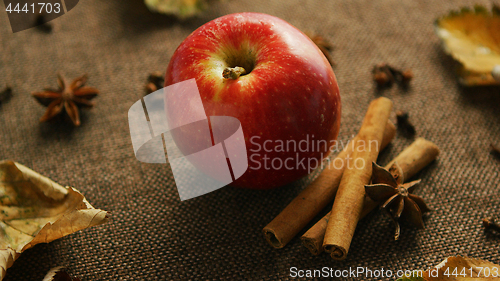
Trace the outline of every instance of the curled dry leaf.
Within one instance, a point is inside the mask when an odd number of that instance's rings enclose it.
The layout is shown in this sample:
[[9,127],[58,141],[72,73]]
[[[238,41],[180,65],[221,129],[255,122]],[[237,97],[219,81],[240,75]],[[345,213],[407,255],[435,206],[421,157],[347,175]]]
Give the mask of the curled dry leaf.
[[494,6],[491,12],[481,6],[477,6],[473,9],[464,8],[459,12],[452,12],[447,15],[440,18],[435,22],[435,28],[437,35],[442,39],[444,50],[455,59],[460,62],[462,66],[459,72],[460,77],[459,81],[466,86],[500,84],[500,82],[495,80],[492,74],[493,69],[496,65],[500,65],[500,9]]
[[488,261],[477,259],[457,256],[455,257],[448,257],[436,266],[422,273],[418,270],[414,271],[412,276],[401,277],[398,281],[443,281],[488,280],[499,280],[500,271],[500,265],[495,264]]
[[47,243],[80,230],[107,222],[108,217],[107,211],[96,209],[90,205],[81,193],[70,187],[64,187],[20,164],[8,160],[0,162],[0,281],[4,278],[7,269],[22,252],[40,243]]
[[205,0],[144,0],[148,8],[153,11],[166,14],[173,15],[181,19],[192,17],[197,15],[206,9],[207,4]]
[[500,65],[496,65],[493,69],[491,73],[492,77],[497,81],[500,83]]
[[64,272],[64,267],[55,267],[48,272],[42,281],[81,281],[78,277],[72,278],[65,270]]
[[495,264],[488,261],[477,259],[457,256],[455,257],[448,257],[435,267],[428,270],[418,276],[418,271],[414,271],[414,276],[410,277],[404,277],[397,280],[399,281],[454,281],[477,280],[500,280],[500,265]]
[[[484,260],[462,257],[456,256],[458,257],[449,257],[443,261],[433,269],[426,271],[424,275],[425,280],[458,280],[499,280],[499,275],[498,270],[500,270],[500,265],[495,264]],[[457,275],[452,273],[457,271]],[[460,275],[463,271],[465,275]],[[446,272],[451,273],[447,276]]]

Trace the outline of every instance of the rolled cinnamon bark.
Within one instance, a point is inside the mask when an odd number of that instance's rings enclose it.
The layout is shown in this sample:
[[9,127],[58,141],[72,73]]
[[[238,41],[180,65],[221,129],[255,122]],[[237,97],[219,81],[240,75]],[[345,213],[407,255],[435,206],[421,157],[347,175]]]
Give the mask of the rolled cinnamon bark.
[[400,166],[404,173],[404,179],[408,179],[412,177],[435,159],[436,159],[440,151],[438,147],[433,143],[423,138],[417,138],[411,145],[404,150],[393,160],[387,165],[387,170],[395,161]]
[[[333,201],[339,185],[345,165],[340,168],[334,167],[338,160],[345,164],[346,159],[352,154],[353,145],[349,143],[337,157],[330,161],[328,165],[313,182],[302,191],[280,214],[263,229],[263,233],[265,238],[272,247],[277,248],[282,248],[318,214],[328,204]],[[388,121],[386,124],[380,150],[386,147],[392,140],[396,133],[396,128],[392,122]],[[358,138],[356,137],[353,140],[354,144]]]
[[365,185],[369,184],[372,171],[372,167],[371,163],[376,161],[379,153],[379,148],[378,143],[382,143],[383,132],[390,115],[392,108],[392,101],[384,97],[381,97],[371,102],[358,135],[359,139],[353,150],[352,157],[353,160],[351,164],[347,163],[345,170],[342,176],[327,226],[323,243],[323,247],[325,251],[331,254],[332,258],[339,260],[345,259],[347,255],[357,223],[360,218],[363,207],[365,195]]
[[[403,151],[384,168],[389,169],[393,163],[397,161],[403,172],[405,179],[409,179],[437,158],[440,152],[438,147],[433,143],[423,138],[419,138]],[[318,255],[323,251],[323,242],[330,213],[328,213],[304,234],[301,238],[303,245],[310,250],[311,254]],[[363,218],[376,207],[377,207],[379,203],[373,201],[366,197],[365,200],[363,210],[360,217]]]

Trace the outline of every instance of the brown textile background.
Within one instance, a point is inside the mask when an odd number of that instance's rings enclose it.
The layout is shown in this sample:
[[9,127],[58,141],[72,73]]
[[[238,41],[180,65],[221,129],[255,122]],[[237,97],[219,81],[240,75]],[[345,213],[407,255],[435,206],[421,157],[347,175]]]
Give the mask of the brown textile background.
[[[492,2],[483,0],[471,1],[355,0],[347,1],[295,0],[284,1],[258,0],[249,1],[235,0],[212,4],[208,12],[198,18],[181,23],[170,17],[150,13],[141,0],[82,1],[70,12],[54,21],[54,32],[49,35],[34,29],[12,34],[2,3],[0,14],[0,87],[8,83],[14,88],[13,98],[0,105],[0,159],[13,159],[62,184],[74,186],[82,192],[94,206],[113,212],[111,222],[29,250],[21,256],[9,270],[5,280],[40,280],[50,268],[62,265],[84,280],[184,280],[193,279],[216,280],[267,280],[288,279],[290,267],[305,269],[364,267],[391,270],[428,268],[450,255],[466,255],[500,263],[500,236],[485,232],[481,225],[481,218],[500,214],[500,161],[488,152],[490,142],[500,143],[500,88],[463,88],[457,84],[453,71],[455,64],[441,49],[432,27],[435,18],[451,9],[480,3],[490,7]],[[334,69],[340,85],[343,107],[340,139],[346,140],[357,131],[370,100],[382,94],[394,100],[396,110],[408,110],[419,135],[433,141],[443,150],[439,160],[418,175],[423,181],[416,193],[422,195],[434,210],[425,219],[426,230],[415,230],[403,225],[401,241],[393,242],[393,224],[380,212],[373,212],[358,225],[347,261],[336,262],[326,255],[311,256],[296,237],[284,249],[274,250],[262,238],[261,229],[276,216],[307,183],[308,179],[271,191],[240,190],[230,187],[181,203],[178,197],[170,168],[165,165],[142,164],[135,159],[128,130],[127,113],[130,106],[142,96],[146,76],[153,71],[164,71],[174,50],[188,34],[204,23],[225,14],[244,11],[264,12],[284,19],[300,29],[314,31],[335,43],[333,58],[337,64]],[[68,123],[38,124],[45,109],[30,96],[30,92],[55,85],[58,70],[71,79],[86,72],[91,76],[88,85],[101,89],[96,108],[83,113],[81,128],[74,128]],[[397,87],[378,93],[369,73],[373,64],[386,62],[414,70],[415,78],[407,92]],[[413,141],[398,136],[380,158],[382,165]]]

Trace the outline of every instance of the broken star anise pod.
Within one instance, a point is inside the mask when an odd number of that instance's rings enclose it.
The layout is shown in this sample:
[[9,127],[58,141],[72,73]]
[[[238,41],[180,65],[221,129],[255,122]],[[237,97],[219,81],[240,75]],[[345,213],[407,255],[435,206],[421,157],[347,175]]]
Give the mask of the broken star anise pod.
[[416,195],[411,194],[420,180],[416,180],[408,183],[404,183],[404,177],[403,172],[399,165],[395,162],[388,171],[375,163],[372,164],[372,185],[365,185],[365,190],[368,197],[375,201],[383,202],[382,208],[388,211],[396,226],[395,241],[400,237],[400,227],[398,221],[401,216],[406,219],[415,226],[422,229],[424,226],[422,218],[422,214],[430,210],[427,206],[422,198]]
[[85,107],[90,108],[95,104],[90,100],[97,96],[99,92],[95,88],[83,86],[87,80],[87,76],[86,74],[82,76],[74,79],[69,85],[62,75],[58,75],[58,83],[59,89],[55,90],[49,89],[44,89],[44,91],[32,93],[32,95],[36,98],[38,102],[47,107],[47,110],[40,120],[40,122],[45,122],[51,119],[65,111],[68,115],[75,126],[80,126],[80,120],[79,107]]

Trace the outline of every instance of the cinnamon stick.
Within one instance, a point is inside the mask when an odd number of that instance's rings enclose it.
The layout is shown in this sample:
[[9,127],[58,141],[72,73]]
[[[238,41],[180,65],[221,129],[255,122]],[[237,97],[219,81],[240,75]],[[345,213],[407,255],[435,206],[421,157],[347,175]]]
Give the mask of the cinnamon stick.
[[388,169],[395,161],[400,166],[404,173],[404,178],[409,179],[434,160],[439,154],[439,148],[433,143],[423,138],[417,138],[409,147],[404,150],[393,160],[387,165]]
[[[418,138],[408,147],[403,151],[384,168],[389,169],[393,163],[397,161],[403,172],[405,179],[409,179],[437,158],[439,154],[439,148],[433,143],[423,138]],[[329,212],[304,234],[301,238],[303,245],[310,250],[311,254],[318,255],[323,251],[323,242],[327,225],[330,214]],[[376,207],[377,207],[379,203],[373,201],[366,197],[365,198],[364,206],[360,217],[363,218]]]
[[358,135],[359,139],[353,152],[352,156],[353,160],[351,165],[347,165],[342,177],[332,209],[325,234],[325,238],[323,242],[323,247],[325,251],[331,254],[332,258],[339,260],[345,259],[347,255],[357,223],[360,218],[363,207],[365,192],[364,186],[370,182],[372,170],[371,163],[376,161],[379,151],[378,143],[381,143],[383,136],[383,132],[389,117],[392,107],[392,101],[384,97],[381,97],[371,102]]
[[[333,201],[339,185],[345,166],[344,164],[339,168],[338,162],[345,163],[347,158],[353,153],[353,146],[350,142],[328,165],[313,182],[309,185],[272,221],[263,229],[264,237],[273,248],[282,248],[294,237],[328,204]],[[380,150],[386,147],[392,140],[396,133],[396,127],[392,122],[388,121],[385,126],[383,138],[381,143]],[[356,143],[357,138],[356,136],[352,142]]]

